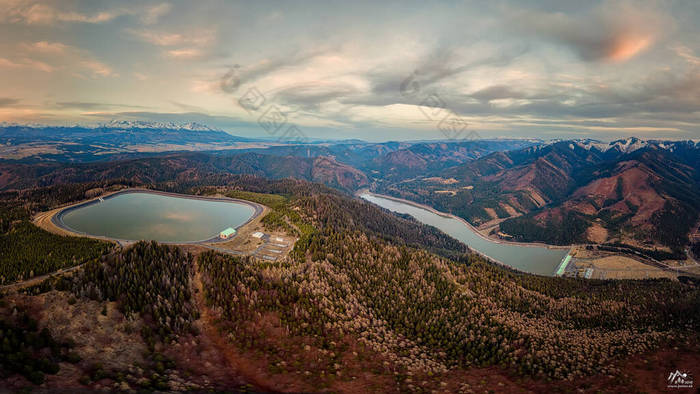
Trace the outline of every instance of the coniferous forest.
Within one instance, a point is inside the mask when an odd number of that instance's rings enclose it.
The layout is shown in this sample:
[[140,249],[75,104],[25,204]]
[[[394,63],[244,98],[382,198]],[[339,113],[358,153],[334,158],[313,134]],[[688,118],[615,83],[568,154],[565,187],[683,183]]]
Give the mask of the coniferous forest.
[[[203,328],[203,312],[226,342],[242,354],[256,354],[265,358],[270,376],[303,376],[303,383],[330,389],[354,377],[343,367],[351,358],[399,391],[418,390],[417,377],[448,381],[455,372],[497,367],[510,377],[535,382],[572,382],[597,376],[621,376],[620,361],[680,343],[697,343],[700,311],[700,291],[695,281],[643,280],[606,281],[545,277],[520,273],[489,262],[442,232],[328,188],[296,180],[272,181],[250,176],[230,176],[215,186],[196,186],[188,191],[199,195],[220,192],[270,205],[272,215],[263,224],[299,237],[290,256],[274,263],[207,250],[193,254],[178,247],[142,241],[127,247],[106,247],[100,242],[46,235],[50,239],[94,246],[82,268],[69,275],[51,277],[38,285],[21,290],[27,297],[66,293],[72,303],[91,302],[112,303],[128,321],[142,321],[138,333],[147,351],[141,374],[87,363],[81,384],[91,387],[103,381],[114,381],[145,389],[183,388],[167,377],[183,366],[166,354],[169,346],[211,334]],[[70,360],[81,365],[86,363],[71,347],[71,337],[51,337],[50,323],[43,327],[22,316],[7,320],[3,329],[7,349],[21,356],[3,356],[3,376],[20,374],[36,385]],[[29,211],[10,221],[6,235],[23,230],[42,233],[28,221]],[[13,245],[18,254],[42,254],[42,248],[30,251],[29,242]],[[47,347],[53,349],[46,361],[36,362],[29,355]],[[74,196],[77,200],[86,190],[76,184]],[[317,349],[313,363],[307,356],[309,349]],[[199,387],[218,387],[210,382]]]
[[563,393],[682,393],[700,391],[700,0],[307,1],[181,0],[0,0],[0,393],[414,393],[418,394]]

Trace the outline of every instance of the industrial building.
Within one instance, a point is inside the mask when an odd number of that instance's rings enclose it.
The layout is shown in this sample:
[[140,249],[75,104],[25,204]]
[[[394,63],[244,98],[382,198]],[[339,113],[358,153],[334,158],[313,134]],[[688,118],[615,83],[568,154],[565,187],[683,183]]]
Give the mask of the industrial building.
[[227,239],[235,235],[236,234],[236,230],[230,227],[220,232],[219,237],[222,239]]

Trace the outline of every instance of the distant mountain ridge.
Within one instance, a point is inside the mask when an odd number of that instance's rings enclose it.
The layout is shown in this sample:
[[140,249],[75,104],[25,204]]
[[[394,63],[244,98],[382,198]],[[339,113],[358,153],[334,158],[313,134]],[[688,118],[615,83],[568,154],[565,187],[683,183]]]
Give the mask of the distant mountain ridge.
[[383,182],[393,179],[403,179],[423,174],[427,171],[439,170],[461,164],[489,154],[493,152],[513,150],[532,145],[534,142],[526,140],[473,140],[465,141],[459,140],[437,141],[367,143],[345,143],[314,145],[288,145],[249,149],[247,151],[284,156],[311,157],[325,156],[334,158],[338,161],[364,171],[369,176],[378,182]]
[[152,152],[195,150],[212,150],[237,147],[241,143],[256,142],[256,139],[239,137],[198,123],[189,123],[112,121],[98,126],[67,126],[9,125],[0,126],[0,159],[12,160],[77,162],[106,160],[114,156]]
[[700,216],[700,144],[693,141],[662,141],[631,138],[605,143],[589,140],[558,141],[506,152],[497,152],[476,160],[429,174],[418,179],[383,186],[380,191],[421,202],[458,215],[477,225],[495,225],[500,232],[517,240],[564,244],[586,242],[623,242],[645,247],[668,247],[677,251],[688,243],[688,235]]
[[165,182],[194,183],[222,175],[239,174],[255,175],[271,179],[294,178],[320,183],[350,192],[368,185],[367,177],[360,171],[327,157],[303,158],[288,156],[282,157],[249,152],[245,153],[218,155],[199,152],[182,152],[154,157],[106,162],[74,164],[54,163],[27,164],[7,163],[0,163],[0,190],[21,189],[70,183],[105,181],[119,179],[132,183],[144,185],[154,185]]
[[181,123],[173,122],[161,122],[139,121],[112,120],[96,127],[101,128],[138,128],[159,129],[178,130],[201,131],[224,131],[221,129],[212,128],[206,125],[194,122],[185,122]]
[[[0,127],[0,157],[15,163],[58,163],[54,165],[23,166],[3,165],[0,169],[0,188],[18,188],[49,184],[124,177],[150,183],[173,179],[201,179],[211,174],[252,174],[272,178],[292,177],[320,183],[350,192],[362,187],[427,204],[455,214],[509,239],[563,244],[593,242],[622,242],[642,247],[660,247],[680,251],[688,242],[688,234],[700,215],[700,141],[670,141],[629,138],[606,142],[584,139],[541,142],[529,140],[493,140],[401,142],[374,143],[347,141],[335,144],[271,144],[238,137],[197,123],[180,124],[152,122],[112,121],[94,128],[10,126]],[[101,162],[78,171],[60,163],[78,163]],[[207,155],[171,154],[178,151],[210,151]],[[116,164],[127,167],[118,170],[111,168]],[[128,161],[135,156],[149,159]]]
[[691,147],[696,149],[700,148],[700,140],[664,140],[650,139],[646,140],[635,137],[631,137],[623,139],[618,139],[607,143],[592,139],[555,140],[538,146],[542,147],[562,142],[569,142],[587,150],[592,150],[600,152],[605,152],[612,151],[618,153],[631,153],[637,150],[649,147],[654,147],[667,150],[672,151],[682,146]]
[[24,123],[0,122],[0,128],[7,128],[11,127],[39,129],[44,128],[56,128],[65,129],[76,128],[87,129],[110,128],[123,128],[127,129],[136,128],[156,129],[179,130],[202,131],[223,131],[223,130],[210,127],[206,125],[195,122],[165,122],[143,121],[119,120],[113,119],[107,122],[95,124],[52,125],[41,124],[37,123]]

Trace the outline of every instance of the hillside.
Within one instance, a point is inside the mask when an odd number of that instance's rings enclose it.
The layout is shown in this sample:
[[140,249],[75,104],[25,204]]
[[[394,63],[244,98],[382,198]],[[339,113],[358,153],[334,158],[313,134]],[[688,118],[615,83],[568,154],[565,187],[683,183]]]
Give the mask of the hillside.
[[700,215],[700,172],[697,167],[700,147],[693,142],[662,142],[631,139],[604,144],[587,141],[565,141],[506,152],[498,152],[468,163],[432,173],[419,179],[382,186],[379,191],[425,203],[460,216],[477,225],[499,225],[501,233],[522,241],[541,241],[558,244],[618,242],[647,247],[664,247],[680,251],[688,242],[688,235]]
[[530,141],[520,140],[485,140],[483,141],[450,141],[430,143],[428,142],[418,143],[386,153],[358,166],[368,172],[379,183],[383,183],[407,179],[463,164],[495,152],[513,150],[532,145]]
[[375,144],[359,143],[331,145],[281,146],[244,151],[161,154],[153,157],[92,163],[0,163],[0,190],[45,186],[61,183],[103,181],[119,179],[138,185],[164,185],[169,182],[192,185],[202,184],[229,174],[249,174],[275,179],[289,177],[321,183],[350,193],[363,187],[430,205],[440,210],[453,213],[504,238],[521,241],[539,241],[556,244],[587,243],[622,243],[636,247],[662,250],[680,257],[700,211],[700,173],[697,169],[700,155],[697,143],[649,141],[630,139],[605,144],[588,140],[566,141],[535,145],[513,150],[508,148],[531,144],[525,141],[471,141],[436,143],[393,143]]
[[523,140],[473,140],[469,141],[453,140],[431,142],[397,142],[375,143],[333,143],[302,145],[291,145],[246,149],[245,151],[282,156],[313,157],[323,156],[332,157],[338,161],[362,170],[376,182],[383,182],[389,179],[406,179],[424,173],[428,170],[438,170],[465,163],[493,152],[506,151],[518,149],[535,144],[534,142]]
[[0,163],[0,190],[17,189],[66,183],[102,181],[121,179],[135,184],[150,185],[166,182],[176,182],[194,184],[215,175],[238,174],[250,174],[276,179],[289,177],[324,183],[340,189],[353,191],[368,184],[367,179],[362,172],[337,162],[331,158],[304,158],[288,156],[281,157],[252,153],[219,155],[189,152],[164,155],[155,157],[108,162],[75,164],[43,163],[38,165],[9,163]]
[[[41,384],[46,389],[232,390],[265,391],[407,392],[439,390],[451,392],[497,388],[507,391],[593,390],[634,391],[644,387],[635,379],[643,373],[665,374],[669,364],[661,359],[665,348],[680,346],[684,360],[695,361],[700,297],[696,284],[661,280],[611,282],[542,277],[516,273],[490,264],[438,230],[394,215],[368,203],[304,181],[273,181],[250,176],[231,176],[226,183],[226,190],[285,195],[286,212],[297,212],[304,223],[312,228],[308,238],[297,243],[289,258],[273,263],[215,253],[142,242],[129,248],[115,250],[85,265],[73,275],[50,279],[40,285],[1,298],[0,311],[8,336],[29,335],[24,354],[14,338],[4,355],[43,354],[47,363],[21,358],[0,376],[3,386],[15,389]],[[49,194],[71,200],[94,185],[55,186]],[[48,190],[36,189],[19,198],[23,207],[39,206]],[[632,366],[637,357],[653,360],[645,371]],[[30,333],[42,331],[42,342]]]

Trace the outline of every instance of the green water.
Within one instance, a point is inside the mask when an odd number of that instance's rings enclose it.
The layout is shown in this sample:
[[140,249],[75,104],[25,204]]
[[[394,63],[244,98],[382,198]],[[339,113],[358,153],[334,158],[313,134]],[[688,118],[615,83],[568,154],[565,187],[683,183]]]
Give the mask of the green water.
[[215,201],[163,195],[144,192],[132,192],[119,194],[106,198],[102,201],[80,206],[64,213],[61,218],[64,225],[75,232],[124,240],[155,240],[161,242],[191,242],[205,240],[218,236],[219,232],[229,227],[235,228],[243,224],[254,215],[255,209],[247,204],[225,201]]

